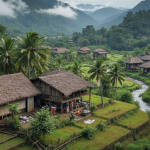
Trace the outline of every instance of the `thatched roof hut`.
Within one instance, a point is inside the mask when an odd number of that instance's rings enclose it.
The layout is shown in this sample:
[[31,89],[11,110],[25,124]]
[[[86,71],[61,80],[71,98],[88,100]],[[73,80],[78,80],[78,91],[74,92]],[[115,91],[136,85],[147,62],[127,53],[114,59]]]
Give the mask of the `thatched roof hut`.
[[150,55],[148,54],[144,55],[140,57],[141,60],[147,62],[145,61],[150,61]]
[[85,55],[91,52],[91,49],[90,49],[86,47],[84,47],[80,48],[77,52],[78,54],[82,54]]
[[139,64],[144,62],[139,58],[137,57],[131,57],[126,60],[124,62],[128,64]]
[[53,50],[55,54],[63,54],[70,51],[69,49],[65,48],[54,48]]
[[150,61],[148,61],[139,66],[141,68],[143,68],[143,74],[148,74],[150,71]]
[[94,86],[85,80],[79,77],[71,72],[59,69],[57,69],[52,71],[48,73],[47,74],[47,75],[40,76],[39,79],[48,84],[59,91],[60,92],[66,96],[68,96],[75,92],[85,89],[89,87],[93,87]]
[[138,67],[144,62],[139,58],[137,57],[131,57],[124,61],[126,64],[126,69],[127,71],[136,72]]
[[98,55],[103,55],[107,57],[108,52],[105,51],[105,50],[98,48],[100,49],[97,49],[93,50],[93,58],[98,58],[100,56]]
[[17,100],[31,97],[41,94],[41,93],[32,83],[23,73],[15,73],[17,74],[12,74],[0,76],[0,105],[11,102]]

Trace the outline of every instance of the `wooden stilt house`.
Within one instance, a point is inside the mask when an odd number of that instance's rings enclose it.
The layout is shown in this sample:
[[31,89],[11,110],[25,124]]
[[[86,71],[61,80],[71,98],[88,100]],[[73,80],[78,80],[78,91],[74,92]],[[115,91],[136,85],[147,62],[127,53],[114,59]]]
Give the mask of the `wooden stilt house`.
[[150,55],[148,54],[144,55],[139,58],[144,62],[150,61]]
[[58,69],[51,71],[35,79],[31,80],[34,85],[38,88],[39,88],[42,93],[42,94],[39,98],[43,104],[51,106],[53,106],[56,108],[56,112],[61,112],[61,113],[65,112],[69,112],[74,110],[74,106],[75,106],[77,101],[78,103],[80,98],[81,99],[82,96],[89,95],[89,99],[90,101],[91,92],[87,93],[87,88],[90,88],[90,92],[93,85],[89,83],[83,79],[70,72],[64,70]]
[[138,71],[139,66],[144,62],[139,58],[137,57],[131,57],[124,61],[126,64],[126,71],[134,72]]
[[104,51],[106,50],[100,49],[97,49],[93,50],[93,57],[94,59],[100,57],[98,56],[103,56],[107,57],[108,52]]
[[146,77],[149,72],[150,74],[150,61],[148,61],[139,66],[141,68],[143,68],[143,75],[146,75]]
[[85,56],[87,54],[91,53],[91,49],[90,49],[86,47],[83,47],[81,48],[77,51],[78,55],[84,55]]
[[10,114],[9,109],[8,103],[14,104],[18,103],[19,104],[18,108],[19,110],[29,112],[34,110],[34,97],[42,93],[34,86],[30,80],[26,78],[23,73],[15,73],[17,74],[12,74],[0,76],[0,119],[3,119],[3,117]]

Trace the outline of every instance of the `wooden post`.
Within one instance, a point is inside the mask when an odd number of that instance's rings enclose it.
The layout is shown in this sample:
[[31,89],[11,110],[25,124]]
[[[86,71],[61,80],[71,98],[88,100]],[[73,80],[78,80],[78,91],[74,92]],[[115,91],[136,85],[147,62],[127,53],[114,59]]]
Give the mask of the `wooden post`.
[[91,102],[91,87],[90,89],[89,100],[89,107],[91,104],[90,105]]
[[61,115],[63,112],[63,103],[61,103]]

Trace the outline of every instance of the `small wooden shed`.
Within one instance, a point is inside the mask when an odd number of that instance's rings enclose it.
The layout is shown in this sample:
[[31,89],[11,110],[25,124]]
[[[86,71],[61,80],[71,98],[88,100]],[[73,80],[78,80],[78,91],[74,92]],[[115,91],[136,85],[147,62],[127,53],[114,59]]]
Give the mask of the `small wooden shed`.
[[52,71],[51,71],[35,79],[31,80],[34,85],[41,90],[42,94],[39,98],[42,101],[40,102],[48,105],[52,105],[51,104],[55,105],[57,110],[62,113],[64,112],[64,108],[68,109],[65,111],[68,112],[69,112],[73,110],[73,106],[76,102],[78,100],[83,96],[88,95],[90,100],[91,92],[87,93],[87,88],[90,88],[90,92],[93,85],[89,83],[83,79],[79,77],[71,72],[59,69],[57,69]]
[[15,73],[17,74],[12,74],[0,76],[0,118],[4,119],[2,117],[10,114],[9,109],[8,103],[14,104],[19,103],[18,109],[22,111],[24,111],[29,112],[34,110],[34,97],[42,93],[32,84],[32,83],[23,73]]
[[139,66],[141,68],[143,68],[143,75],[148,75],[146,74],[150,73],[150,61],[148,61]]
[[89,53],[91,53],[91,49],[90,49],[86,47],[83,47],[81,48],[76,52],[80,55],[84,55],[84,56]]
[[104,51],[106,50],[100,49],[96,49],[94,50],[93,51],[93,57],[94,59],[100,57],[98,56],[102,55],[106,57],[107,57],[108,52]]
[[140,67],[139,66],[144,62],[139,58],[137,57],[131,57],[124,61],[126,64],[126,70],[131,72],[135,72],[139,70],[136,69]]

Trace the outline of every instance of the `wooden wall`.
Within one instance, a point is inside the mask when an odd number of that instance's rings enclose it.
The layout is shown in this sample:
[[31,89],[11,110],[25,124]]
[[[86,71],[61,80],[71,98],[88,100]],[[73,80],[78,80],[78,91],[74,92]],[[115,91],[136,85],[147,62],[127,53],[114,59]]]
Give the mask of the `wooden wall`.
[[[1,105],[0,108],[0,116],[4,116],[10,114],[9,109],[9,105],[7,104],[3,105]],[[18,100],[18,101],[11,102],[11,104],[15,104],[19,103],[18,108],[20,110],[25,109],[26,105],[25,106],[25,101],[27,100],[23,99],[22,100]]]
[[34,97],[31,97],[27,99],[27,112],[35,111],[34,110]]

